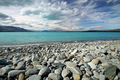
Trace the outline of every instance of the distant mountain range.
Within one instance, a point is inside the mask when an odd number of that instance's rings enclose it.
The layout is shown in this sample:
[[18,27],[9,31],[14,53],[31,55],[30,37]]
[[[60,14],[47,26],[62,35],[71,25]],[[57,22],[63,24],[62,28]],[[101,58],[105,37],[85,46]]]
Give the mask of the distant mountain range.
[[30,31],[25,29],[12,26],[0,26],[0,32],[30,32]]
[[32,31],[21,28],[12,26],[0,26],[0,32],[120,32],[120,29],[106,30],[95,30],[81,31],[71,31],[57,30],[46,30],[38,31],[34,31],[30,30]]
[[111,30],[92,30],[80,31],[70,31],[58,30],[44,30],[39,32],[120,32],[120,29],[113,29]]

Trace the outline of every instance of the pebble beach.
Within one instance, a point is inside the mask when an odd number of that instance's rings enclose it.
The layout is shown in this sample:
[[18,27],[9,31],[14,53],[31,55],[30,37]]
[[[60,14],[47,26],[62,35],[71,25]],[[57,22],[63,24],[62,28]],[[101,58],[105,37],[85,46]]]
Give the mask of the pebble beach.
[[19,45],[15,46],[1,46],[0,49],[0,80],[120,80],[120,40],[109,40],[105,41],[88,41],[80,42],[52,43],[30,45],[26,45],[20,46]]

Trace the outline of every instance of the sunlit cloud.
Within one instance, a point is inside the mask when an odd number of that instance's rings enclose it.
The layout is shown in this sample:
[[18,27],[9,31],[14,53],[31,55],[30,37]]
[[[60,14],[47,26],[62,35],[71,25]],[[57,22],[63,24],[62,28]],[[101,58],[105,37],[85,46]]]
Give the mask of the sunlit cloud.
[[119,25],[120,17],[120,13],[119,9],[120,5],[120,1],[118,0],[73,0],[75,1],[71,0],[15,0],[11,1],[7,0],[0,0],[0,24],[3,25],[9,25],[13,26],[20,27],[31,30],[52,30],[56,29],[63,30],[80,30],[101,29],[105,29],[120,28],[120,23]]

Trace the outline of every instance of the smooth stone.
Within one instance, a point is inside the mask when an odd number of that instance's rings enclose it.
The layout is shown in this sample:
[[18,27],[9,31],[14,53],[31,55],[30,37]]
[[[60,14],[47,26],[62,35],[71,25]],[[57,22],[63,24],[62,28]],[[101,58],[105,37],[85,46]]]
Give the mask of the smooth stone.
[[33,74],[37,74],[38,73],[38,69],[36,68],[31,68],[33,69],[28,69],[25,74],[26,75],[28,76]]
[[99,79],[100,80],[105,80],[106,79],[105,76],[106,75],[100,74]]
[[33,61],[37,61],[37,59],[35,55],[36,54],[32,54],[32,59],[31,60]]
[[77,64],[70,61],[66,61],[68,62],[65,62],[65,65],[68,67],[76,67],[77,65]]
[[101,64],[104,68],[110,67],[108,66],[111,65],[111,63],[107,62],[105,62]]
[[66,77],[62,80],[70,80],[70,78],[68,77]]
[[90,58],[89,57],[85,57],[83,58],[84,62],[90,62]]
[[99,75],[98,72],[94,71],[93,70],[94,77],[98,79],[99,79]]
[[11,70],[13,71],[9,71],[8,74],[8,78],[11,78],[16,76],[20,74],[21,73],[25,73],[25,70]]
[[78,74],[79,75],[81,76],[82,74],[81,70],[77,67],[67,67],[67,69],[71,71],[73,74],[74,75]]
[[14,57],[13,57],[12,61],[13,65],[16,65],[18,62],[18,58]]
[[113,65],[109,65],[109,67],[107,67],[104,73],[105,73],[105,75],[109,80],[113,80],[116,74],[117,67]]
[[91,80],[91,78],[83,77],[82,80]]
[[32,62],[33,66],[40,65],[40,63],[38,61],[34,61]]
[[62,77],[61,76],[54,73],[51,73],[47,76],[53,80],[62,80]]
[[75,49],[74,48],[73,52],[70,53],[73,55],[79,50]]
[[42,80],[42,77],[39,75],[34,75],[30,76],[27,80]]
[[40,70],[38,75],[45,76],[49,74],[50,73],[50,69],[48,67],[44,67],[46,68],[43,68]]
[[85,68],[86,73],[89,73],[87,74],[92,75],[92,72],[87,68]]
[[8,73],[11,69],[11,67],[10,66],[6,66],[1,68],[1,72],[3,75]]
[[52,80],[52,79],[48,77],[44,80]]
[[87,64],[89,63],[84,63],[84,66],[88,69],[90,70],[92,68]]
[[18,78],[18,80],[24,80],[25,76],[23,73],[21,73]]
[[40,65],[35,65],[34,67],[40,70],[46,66]]
[[88,64],[92,69],[96,69],[96,65],[90,62]]
[[80,75],[75,75],[73,76],[74,80],[80,80]]
[[113,79],[115,80],[119,80],[118,76],[117,76]]
[[94,59],[91,61],[92,63],[97,65],[99,63],[99,59]]
[[70,59],[74,58],[74,55],[70,55],[69,54],[68,59]]
[[56,69],[54,73],[57,74],[59,74],[60,75],[62,71],[60,69]]
[[22,62],[19,62],[15,68],[15,69],[19,70],[24,68],[24,61],[20,61]]
[[57,67],[63,67],[65,65],[61,63],[52,63],[52,66]]
[[63,78],[71,76],[72,74],[68,69],[64,69],[62,72],[62,74],[61,74]]
[[1,58],[0,59],[0,65],[6,65],[6,60]]

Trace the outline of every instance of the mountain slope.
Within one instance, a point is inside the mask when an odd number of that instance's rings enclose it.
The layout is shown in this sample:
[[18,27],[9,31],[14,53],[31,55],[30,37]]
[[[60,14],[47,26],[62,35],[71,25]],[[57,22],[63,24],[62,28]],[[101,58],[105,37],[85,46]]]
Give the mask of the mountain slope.
[[10,26],[0,26],[0,32],[30,32],[30,31],[25,29],[16,27]]

